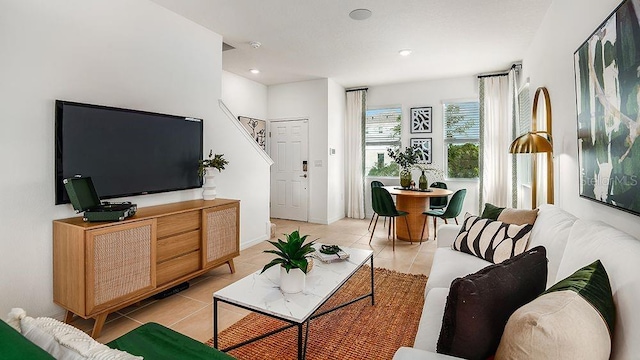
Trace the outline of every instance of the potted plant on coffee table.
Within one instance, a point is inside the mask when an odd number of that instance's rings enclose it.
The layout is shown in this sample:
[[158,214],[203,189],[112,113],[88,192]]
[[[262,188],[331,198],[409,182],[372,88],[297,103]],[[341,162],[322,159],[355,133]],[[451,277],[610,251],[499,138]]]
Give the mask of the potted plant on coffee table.
[[285,234],[286,241],[278,239],[278,241],[268,241],[278,250],[264,250],[265,253],[271,253],[279,256],[274,259],[263,267],[261,273],[273,266],[280,265],[280,279],[281,277],[280,289],[286,293],[296,293],[304,290],[306,274],[309,269],[309,260],[307,256],[315,251],[314,244],[314,240],[305,244],[305,241],[309,235],[305,235],[301,237],[298,230],[289,234]]

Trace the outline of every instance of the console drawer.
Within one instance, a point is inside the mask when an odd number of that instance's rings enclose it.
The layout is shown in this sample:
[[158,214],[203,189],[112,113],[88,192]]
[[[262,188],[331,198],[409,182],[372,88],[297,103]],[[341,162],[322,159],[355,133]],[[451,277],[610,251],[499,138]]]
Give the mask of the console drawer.
[[157,264],[165,261],[188,253],[200,249],[200,242],[201,234],[200,230],[196,230],[162,239],[157,240]]
[[173,235],[199,229],[201,225],[201,211],[191,211],[189,212],[181,213],[173,215],[159,217],[157,220],[157,238],[159,239]]
[[156,280],[157,286],[159,286],[186,275],[199,270],[200,268],[201,252],[198,250],[164,262],[157,264],[156,271]]

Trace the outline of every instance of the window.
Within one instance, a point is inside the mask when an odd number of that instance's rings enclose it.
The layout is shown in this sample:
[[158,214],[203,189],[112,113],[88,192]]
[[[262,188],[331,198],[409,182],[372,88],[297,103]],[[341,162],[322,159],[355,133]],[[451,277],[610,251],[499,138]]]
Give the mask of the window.
[[390,177],[399,175],[399,170],[397,164],[391,160],[387,154],[387,149],[400,146],[401,140],[401,108],[370,109],[366,111],[365,130],[365,173],[367,176]]
[[479,104],[476,100],[475,102],[456,102],[444,103],[444,142],[446,155],[446,173],[448,178],[477,178],[479,174]]

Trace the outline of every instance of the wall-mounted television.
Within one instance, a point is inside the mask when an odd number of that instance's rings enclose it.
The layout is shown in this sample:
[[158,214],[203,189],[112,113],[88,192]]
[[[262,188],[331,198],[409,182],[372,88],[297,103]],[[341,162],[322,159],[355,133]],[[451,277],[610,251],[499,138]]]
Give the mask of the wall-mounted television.
[[56,100],[55,107],[55,204],[70,203],[62,180],[76,175],[90,176],[101,199],[156,193],[196,188],[202,186],[198,171],[198,161],[202,160],[203,146],[203,123],[201,119],[95,105]]

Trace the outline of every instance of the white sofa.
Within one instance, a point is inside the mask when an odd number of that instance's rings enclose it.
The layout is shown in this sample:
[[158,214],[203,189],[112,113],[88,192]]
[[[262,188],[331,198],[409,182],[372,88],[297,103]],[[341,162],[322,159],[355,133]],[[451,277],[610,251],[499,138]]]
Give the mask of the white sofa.
[[[547,288],[570,275],[580,268],[600,259],[608,273],[616,309],[616,327],[613,335],[611,359],[640,359],[640,312],[637,307],[640,303],[640,240],[601,222],[580,220],[555,205],[542,205],[531,233],[527,249],[542,245],[547,249],[548,271]],[[455,278],[462,277],[475,272],[491,264],[474,256],[450,249],[460,227],[456,225],[443,225],[438,228],[437,239],[437,248],[425,292],[425,300],[417,334],[413,347],[402,347],[395,353],[394,360],[445,359],[454,359],[454,357],[436,353],[436,346],[441,328],[443,315],[450,284]]]

